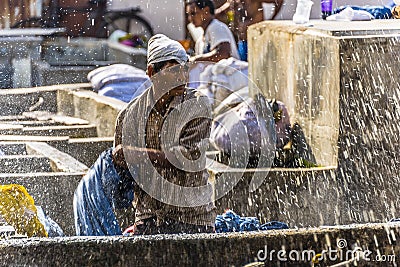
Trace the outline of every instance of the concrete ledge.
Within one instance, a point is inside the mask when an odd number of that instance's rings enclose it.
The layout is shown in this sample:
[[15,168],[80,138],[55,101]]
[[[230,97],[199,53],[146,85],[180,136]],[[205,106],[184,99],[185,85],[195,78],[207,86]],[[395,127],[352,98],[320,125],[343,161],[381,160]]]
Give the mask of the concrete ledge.
[[97,136],[97,130],[96,125],[85,125],[63,126],[65,125],[57,126],[46,126],[24,127],[21,125],[8,125],[8,127],[3,127],[0,131],[0,135],[19,135],[42,136],[68,136],[73,138],[86,137],[93,137]]
[[47,157],[34,155],[14,155],[10,156],[0,156],[0,173],[28,173],[47,172],[51,172],[52,170],[50,161]]
[[[122,110],[127,104],[116,99],[98,95],[97,93],[87,90],[78,90],[74,91],[68,90],[58,90],[58,112],[64,115],[76,117],[86,120],[97,126],[97,134],[101,137],[114,135],[114,131],[116,118],[120,110]],[[89,84],[85,85],[89,87]]]
[[108,59],[114,61],[121,63],[128,64],[143,70],[146,70],[147,62],[147,50],[143,48],[135,48],[124,45],[117,42],[108,41],[107,43],[109,51]]
[[26,142],[45,142],[50,145],[55,147],[60,146],[66,145],[68,143],[69,137],[67,136],[36,136],[16,135],[0,135],[0,141],[3,145],[3,143],[7,143]]
[[29,108],[41,102],[46,104],[40,107],[43,108],[47,111],[55,113],[57,112],[57,87],[53,87],[51,88],[37,88],[15,89],[0,90],[0,113],[2,116],[11,115],[18,115],[24,112],[29,111]]
[[83,164],[71,156],[56,149],[49,145],[45,143],[38,143],[40,142],[32,143],[26,143],[26,149],[28,154],[37,154],[48,157],[51,162],[50,163],[54,172],[80,173],[84,173],[88,171],[88,167]]
[[75,63],[75,65],[70,65],[69,66],[67,62],[63,63],[66,65],[52,65],[47,62],[43,61],[37,61],[32,63],[32,86],[44,86],[61,84],[76,83],[82,83],[87,82],[87,76],[89,72],[97,68],[97,67],[111,64],[116,62],[97,62],[98,66],[95,65],[96,62],[85,62]]
[[70,84],[31,88],[8,89],[0,91],[0,113],[2,117],[7,116],[17,116],[29,111],[33,107],[38,110],[45,111],[56,114],[78,118],[85,120],[92,124],[96,125],[97,131],[97,135],[101,137],[108,137],[114,135],[115,120],[118,114],[126,105],[126,103],[109,97],[101,96],[91,90],[91,86],[87,83],[81,84]]
[[89,167],[95,162],[100,154],[107,149],[113,146],[114,137],[96,137],[94,138],[74,138],[69,140],[67,144],[61,143],[55,146],[57,149],[72,156],[84,164]]
[[[366,225],[353,225],[324,228],[301,229],[222,234],[170,235],[141,236],[137,237],[71,237],[67,238],[6,240],[0,241],[0,256],[4,265],[53,266],[241,266],[258,261],[258,258],[265,259],[265,265],[256,266],[312,266],[311,257],[325,250],[331,255],[326,254],[326,260],[322,260],[321,266],[327,266],[343,262],[348,258],[352,258],[354,251],[371,252],[368,256],[370,261],[360,260],[357,266],[394,266],[400,262],[396,257],[400,251],[396,238],[400,233],[399,224],[370,224]],[[286,255],[278,251],[286,250]],[[385,261],[376,261],[382,259],[385,255]]]
[[[371,187],[367,192],[368,185],[363,186],[362,191],[355,189],[349,192],[347,180],[342,180],[340,170],[335,166],[329,167],[286,169],[261,169],[256,171],[262,180],[261,185],[254,191],[250,189],[255,170],[250,168],[246,170],[234,168],[208,160],[207,164],[211,182],[214,183],[220,179],[223,179],[221,184],[226,184],[235,179],[239,180],[231,190],[215,201],[217,212],[221,213],[228,208],[243,216],[257,216],[262,222],[274,220],[283,221],[294,227],[317,227],[323,225],[336,225],[354,223],[378,223],[385,222],[395,217],[400,217],[400,212],[394,208],[395,194],[399,190],[398,186],[387,181],[383,181],[373,189]],[[368,202],[354,201],[356,195],[361,198],[367,198]],[[368,192],[364,195],[353,193]],[[215,191],[217,198],[219,195],[216,188]]]

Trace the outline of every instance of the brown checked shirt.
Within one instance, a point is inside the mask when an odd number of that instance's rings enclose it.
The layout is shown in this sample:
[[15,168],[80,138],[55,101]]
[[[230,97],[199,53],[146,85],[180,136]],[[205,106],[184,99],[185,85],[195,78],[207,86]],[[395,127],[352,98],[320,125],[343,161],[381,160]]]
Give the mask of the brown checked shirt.
[[[171,219],[185,223],[197,225],[210,226],[214,225],[216,215],[215,211],[215,207],[211,200],[211,194],[206,196],[208,204],[199,206],[189,207],[179,207],[163,203],[152,197],[143,190],[139,186],[135,186],[135,194],[134,205],[136,209],[135,220],[137,221],[153,217],[156,217],[159,223],[166,219]],[[152,108],[149,113],[145,129],[145,140],[146,148],[162,150],[161,137],[165,130],[163,126],[168,116],[173,112],[190,112],[179,106],[185,101],[189,100],[193,101],[200,96],[197,92],[191,89],[187,89],[184,95],[174,97],[168,106],[164,115]],[[181,129],[176,129],[179,141],[179,149],[183,156],[188,159],[196,159],[201,157],[199,147],[202,140],[208,140],[211,128],[211,119],[206,117],[195,118],[191,120]],[[173,166],[166,168],[153,163],[153,166],[160,176],[172,183],[184,187],[200,187],[208,184],[208,173],[206,169],[199,171],[185,171],[177,167]],[[120,113],[117,119],[115,141],[115,147],[122,142],[122,128],[126,114],[126,110],[139,103],[130,103],[127,108]],[[144,105],[151,108],[154,103],[152,89],[150,89],[134,101],[142,101]],[[139,170],[139,176],[145,176],[149,174],[145,170]],[[182,196],[182,198],[189,198],[192,196]],[[145,115],[137,114],[138,118]],[[191,108],[197,108],[194,104]],[[162,194],[163,188],[159,188]]]

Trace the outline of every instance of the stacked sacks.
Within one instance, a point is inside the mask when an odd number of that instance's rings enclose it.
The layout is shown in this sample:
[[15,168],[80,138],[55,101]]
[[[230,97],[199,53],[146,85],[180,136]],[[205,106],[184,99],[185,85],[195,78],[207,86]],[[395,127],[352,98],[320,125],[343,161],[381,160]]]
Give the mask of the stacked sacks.
[[90,72],[87,77],[91,84],[94,91],[101,95],[102,95],[118,99],[127,103],[131,101],[134,98],[138,96],[146,89],[150,87],[150,79],[144,71],[130,65],[124,64],[114,64],[112,65],[98,68]]
[[199,83],[201,84],[196,88],[202,93],[208,96],[212,105],[216,107],[225,99],[232,93],[244,88],[248,86],[248,63],[231,57],[231,58],[221,60],[217,63],[208,65],[204,69],[200,74]]

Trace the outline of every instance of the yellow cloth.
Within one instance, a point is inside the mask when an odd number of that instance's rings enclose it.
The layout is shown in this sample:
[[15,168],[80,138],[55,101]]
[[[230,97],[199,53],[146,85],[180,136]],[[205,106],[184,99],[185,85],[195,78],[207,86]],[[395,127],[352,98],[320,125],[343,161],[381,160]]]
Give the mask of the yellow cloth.
[[39,220],[37,215],[37,211],[33,198],[29,195],[27,191],[23,186],[14,184],[8,185],[0,185],[0,214],[7,223],[15,228],[18,234],[26,235],[29,237],[49,237],[43,225]]

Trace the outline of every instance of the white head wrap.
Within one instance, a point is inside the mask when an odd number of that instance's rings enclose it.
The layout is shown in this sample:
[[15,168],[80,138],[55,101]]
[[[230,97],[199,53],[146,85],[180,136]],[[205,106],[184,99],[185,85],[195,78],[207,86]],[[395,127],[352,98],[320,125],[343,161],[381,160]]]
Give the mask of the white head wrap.
[[182,45],[178,42],[169,38],[162,34],[156,34],[150,38],[148,45],[147,56],[147,65],[171,60],[176,60],[179,64],[183,64],[188,61],[188,56],[185,50]]

